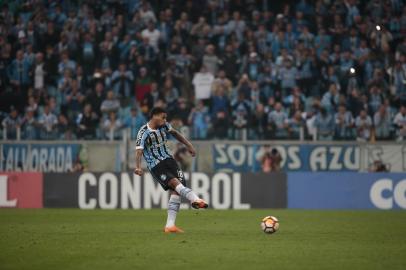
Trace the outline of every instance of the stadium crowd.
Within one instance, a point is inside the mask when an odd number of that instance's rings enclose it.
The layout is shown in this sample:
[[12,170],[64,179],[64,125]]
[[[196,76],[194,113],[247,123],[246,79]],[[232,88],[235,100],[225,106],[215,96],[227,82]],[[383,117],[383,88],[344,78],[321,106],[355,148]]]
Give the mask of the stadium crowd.
[[12,2],[0,1],[0,116],[3,138],[14,139],[18,136],[22,139],[91,139],[120,138],[124,129],[130,130],[130,137],[134,139],[140,126],[144,124],[152,107],[161,106],[166,107],[172,125],[194,139],[295,139],[316,136],[318,140],[402,140],[406,135],[406,6],[404,0],[348,0],[284,1],[280,6],[269,0],[228,0],[208,1],[200,0],[162,1],[112,0],[108,1],[94,0],[73,1],[17,0]]

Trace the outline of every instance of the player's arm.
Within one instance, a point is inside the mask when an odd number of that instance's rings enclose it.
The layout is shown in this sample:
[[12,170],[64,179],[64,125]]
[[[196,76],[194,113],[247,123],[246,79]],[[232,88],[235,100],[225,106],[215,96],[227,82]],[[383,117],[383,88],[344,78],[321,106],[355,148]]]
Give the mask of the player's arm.
[[171,128],[167,131],[180,142],[186,146],[188,151],[193,157],[196,155],[196,151],[191,142],[186,139],[182,134],[172,128]]
[[143,171],[141,167],[141,159],[145,145],[146,135],[145,131],[139,131],[138,135],[137,136],[136,144],[135,161],[135,168],[134,173],[141,176],[143,173]]
[[143,171],[141,167],[141,158],[143,153],[143,149],[136,149],[135,158],[135,168],[134,173],[141,176],[143,173]]

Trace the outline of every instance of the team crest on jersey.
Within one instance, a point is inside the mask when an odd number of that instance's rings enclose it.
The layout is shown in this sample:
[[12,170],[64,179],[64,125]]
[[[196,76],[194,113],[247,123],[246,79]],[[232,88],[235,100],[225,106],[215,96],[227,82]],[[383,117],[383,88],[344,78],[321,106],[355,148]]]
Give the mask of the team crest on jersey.
[[165,181],[167,178],[168,177],[164,174],[163,174],[160,176],[161,180]]

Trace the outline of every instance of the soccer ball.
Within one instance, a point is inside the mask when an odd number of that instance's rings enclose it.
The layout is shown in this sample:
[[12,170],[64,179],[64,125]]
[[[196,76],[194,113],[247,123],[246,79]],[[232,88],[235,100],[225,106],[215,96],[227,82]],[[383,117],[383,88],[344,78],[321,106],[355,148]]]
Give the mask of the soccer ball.
[[261,224],[261,229],[266,233],[271,234],[277,231],[279,227],[279,222],[277,218],[273,216],[268,216],[264,218],[263,217]]

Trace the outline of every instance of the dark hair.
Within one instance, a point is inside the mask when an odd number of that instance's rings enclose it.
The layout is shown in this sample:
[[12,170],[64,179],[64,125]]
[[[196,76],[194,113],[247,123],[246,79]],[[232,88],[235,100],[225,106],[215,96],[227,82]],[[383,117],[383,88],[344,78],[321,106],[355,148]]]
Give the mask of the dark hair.
[[155,115],[163,113],[166,113],[166,110],[160,107],[154,107],[150,112],[150,118],[151,118]]
[[272,155],[276,155],[280,153],[279,152],[276,148],[272,148],[271,153]]

